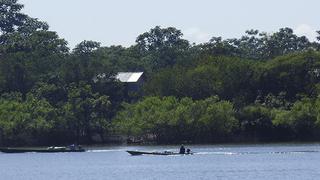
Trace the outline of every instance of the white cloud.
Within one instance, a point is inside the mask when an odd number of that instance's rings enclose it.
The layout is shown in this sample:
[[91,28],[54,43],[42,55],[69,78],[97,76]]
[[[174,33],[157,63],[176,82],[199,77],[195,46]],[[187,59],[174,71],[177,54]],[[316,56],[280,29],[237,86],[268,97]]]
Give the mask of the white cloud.
[[211,36],[209,33],[203,31],[198,28],[192,27],[194,28],[189,28],[185,30],[182,31],[184,35],[185,38],[192,42],[199,43],[208,42],[210,40]]
[[298,25],[295,29],[294,27],[294,33],[300,36],[304,36],[303,35],[307,37],[310,41],[315,41],[317,36],[316,29],[315,29],[312,27],[306,24],[302,24]]

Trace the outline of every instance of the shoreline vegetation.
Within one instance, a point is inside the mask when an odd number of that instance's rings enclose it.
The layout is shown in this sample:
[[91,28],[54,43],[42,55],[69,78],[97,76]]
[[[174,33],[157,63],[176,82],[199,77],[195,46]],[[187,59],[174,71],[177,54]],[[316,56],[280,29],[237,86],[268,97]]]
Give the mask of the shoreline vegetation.
[[[225,39],[214,36],[205,43],[194,44],[183,38],[182,32],[174,27],[164,28],[157,26],[138,36],[135,44],[129,47],[115,46],[101,47],[99,42],[83,40],[72,51],[67,47],[68,43],[55,32],[50,30],[48,24],[22,13],[23,5],[16,0],[0,0],[0,146],[48,146],[52,145],[110,143],[128,141],[139,143],[173,144],[186,143],[196,144],[248,142],[307,142],[320,141],[320,30],[316,41],[310,41],[304,36],[297,36],[291,28],[285,27],[271,34],[249,29],[241,38]],[[119,82],[114,76],[119,72],[144,72],[144,81],[139,89],[131,92],[128,83]]]

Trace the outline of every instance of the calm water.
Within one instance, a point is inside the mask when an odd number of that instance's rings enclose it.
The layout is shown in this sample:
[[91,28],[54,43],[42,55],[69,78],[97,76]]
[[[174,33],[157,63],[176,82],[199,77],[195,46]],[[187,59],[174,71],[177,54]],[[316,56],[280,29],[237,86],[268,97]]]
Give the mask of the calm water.
[[49,180],[54,179],[65,180],[110,180],[108,179],[125,180],[155,180],[159,179],[164,180],[170,180],[181,179],[186,180],[239,179],[243,180],[248,179],[259,179],[272,180],[279,179],[284,180],[301,179],[305,180],[312,179],[320,179],[320,144],[269,144],[265,145],[213,145],[185,146],[198,153],[194,155],[152,156],[153,155],[135,156],[131,156],[124,151],[127,150],[161,151],[168,150],[177,151],[177,146],[130,146],[94,147],[90,148],[89,152],[81,153],[56,153],[50,154],[34,153],[12,154],[0,153],[0,180]]

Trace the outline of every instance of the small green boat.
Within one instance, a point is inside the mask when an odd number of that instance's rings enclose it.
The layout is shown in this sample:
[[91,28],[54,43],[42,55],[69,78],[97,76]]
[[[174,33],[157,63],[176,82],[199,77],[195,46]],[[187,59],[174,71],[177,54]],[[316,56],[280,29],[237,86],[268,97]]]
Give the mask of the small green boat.
[[134,156],[139,155],[191,155],[194,153],[179,154],[181,153],[172,152],[168,151],[160,152],[152,152],[136,151],[125,151],[132,155],[136,155]]
[[44,153],[50,153],[67,152],[85,152],[85,149],[72,149],[65,147],[49,147],[47,148],[0,148],[0,152],[7,153],[25,153],[29,152]]

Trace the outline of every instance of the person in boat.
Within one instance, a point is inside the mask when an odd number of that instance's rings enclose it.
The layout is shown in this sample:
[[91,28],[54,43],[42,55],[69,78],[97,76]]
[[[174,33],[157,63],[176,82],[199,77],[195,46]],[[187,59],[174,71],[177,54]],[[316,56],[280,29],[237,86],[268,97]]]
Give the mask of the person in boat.
[[71,144],[70,146],[69,144],[69,149],[71,150],[75,150],[76,149],[76,145],[75,144]]
[[185,148],[182,144],[179,151],[179,154],[185,154]]
[[186,152],[187,154],[191,154],[191,150],[188,148]]

